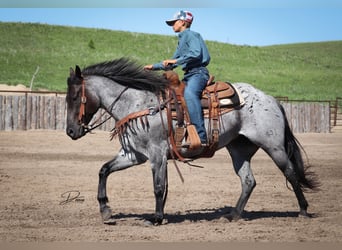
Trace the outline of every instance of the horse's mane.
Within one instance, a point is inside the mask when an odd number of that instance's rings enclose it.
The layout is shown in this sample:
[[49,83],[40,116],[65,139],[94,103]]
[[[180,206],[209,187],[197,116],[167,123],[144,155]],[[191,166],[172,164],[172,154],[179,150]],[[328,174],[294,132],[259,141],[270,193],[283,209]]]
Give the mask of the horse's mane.
[[122,85],[141,90],[147,90],[153,92],[157,92],[162,91],[166,88],[169,83],[162,75],[155,72],[156,71],[145,70],[142,66],[131,60],[127,58],[120,58],[115,60],[103,62],[88,66],[82,70],[83,76],[88,76],[93,75],[106,77]]

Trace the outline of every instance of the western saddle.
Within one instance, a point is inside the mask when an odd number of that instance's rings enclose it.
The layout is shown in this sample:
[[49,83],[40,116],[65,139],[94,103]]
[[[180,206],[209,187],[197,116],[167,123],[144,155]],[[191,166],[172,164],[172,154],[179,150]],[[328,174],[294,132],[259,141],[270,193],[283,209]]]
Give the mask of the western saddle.
[[[201,145],[201,142],[197,132],[193,124],[191,124],[184,96],[185,83],[180,81],[177,73],[173,71],[166,71],[163,76],[170,81],[170,87],[167,93],[167,98],[172,100],[169,104],[167,109],[168,115],[169,135],[173,153],[180,159],[184,158],[183,152],[199,152],[199,154],[194,157],[212,157],[217,149],[219,141],[220,125],[221,127],[220,118],[221,115],[243,105],[243,101],[238,91],[229,82],[214,81],[214,77],[210,76],[207,85],[202,94],[201,103],[204,117],[208,119],[207,133],[208,141],[207,145]],[[176,127],[172,130],[172,121],[176,121]],[[186,149],[184,149],[184,145],[188,145]]]

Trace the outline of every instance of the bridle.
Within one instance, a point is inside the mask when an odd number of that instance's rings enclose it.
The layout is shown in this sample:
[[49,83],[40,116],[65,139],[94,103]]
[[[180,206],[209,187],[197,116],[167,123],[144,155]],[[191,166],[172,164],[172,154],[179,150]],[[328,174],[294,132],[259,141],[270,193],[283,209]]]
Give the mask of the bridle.
[[87,100],[87,98],[85,94],[85,82],[83,78],[82,77],[81,88],[81,102],[79,112],[78,118],[78,122],[82,127],[86,126],[84,122],[85,114],[85,108]]
[[[103,124],[113,117],[113,115],[109,112],[122,95],[128,88],[129,87],[125,87],[118,96],[109,107],[107,110],[109,111],[105,111],[91,124],[85,124],[85,117],[87,98],[85,92],[85,81],[82,76],[81,89],[81,100],[79,112],[78,117],[78,124],[82,126],[84,128],[85,134],[89,133],[90,132]],[[101,119],[107,112],[109,115],[108,117],[99,123],[98,123]]]

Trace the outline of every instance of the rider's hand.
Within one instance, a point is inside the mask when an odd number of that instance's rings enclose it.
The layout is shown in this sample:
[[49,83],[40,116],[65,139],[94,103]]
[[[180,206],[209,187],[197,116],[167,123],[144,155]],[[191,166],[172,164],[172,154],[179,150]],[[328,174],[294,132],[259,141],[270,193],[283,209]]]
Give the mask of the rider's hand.
[[151,64],[149,65],[145,65],[144,68],[146,70],[152,70],[153,69],[153,65]]
[[163,66],[166,67],[174,64],[178,61],[175,59],[168,59],[163,61]]

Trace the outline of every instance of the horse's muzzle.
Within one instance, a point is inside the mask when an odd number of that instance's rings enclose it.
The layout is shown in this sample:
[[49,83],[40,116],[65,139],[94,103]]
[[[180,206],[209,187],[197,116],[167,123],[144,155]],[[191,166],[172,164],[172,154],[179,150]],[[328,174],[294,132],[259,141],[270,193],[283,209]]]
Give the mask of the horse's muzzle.
[[69,137],[74,140],[76,140],[80,138],[85,135],[85,131],[83,126],[78,126],[80,127],[67,127],[66,132]]

